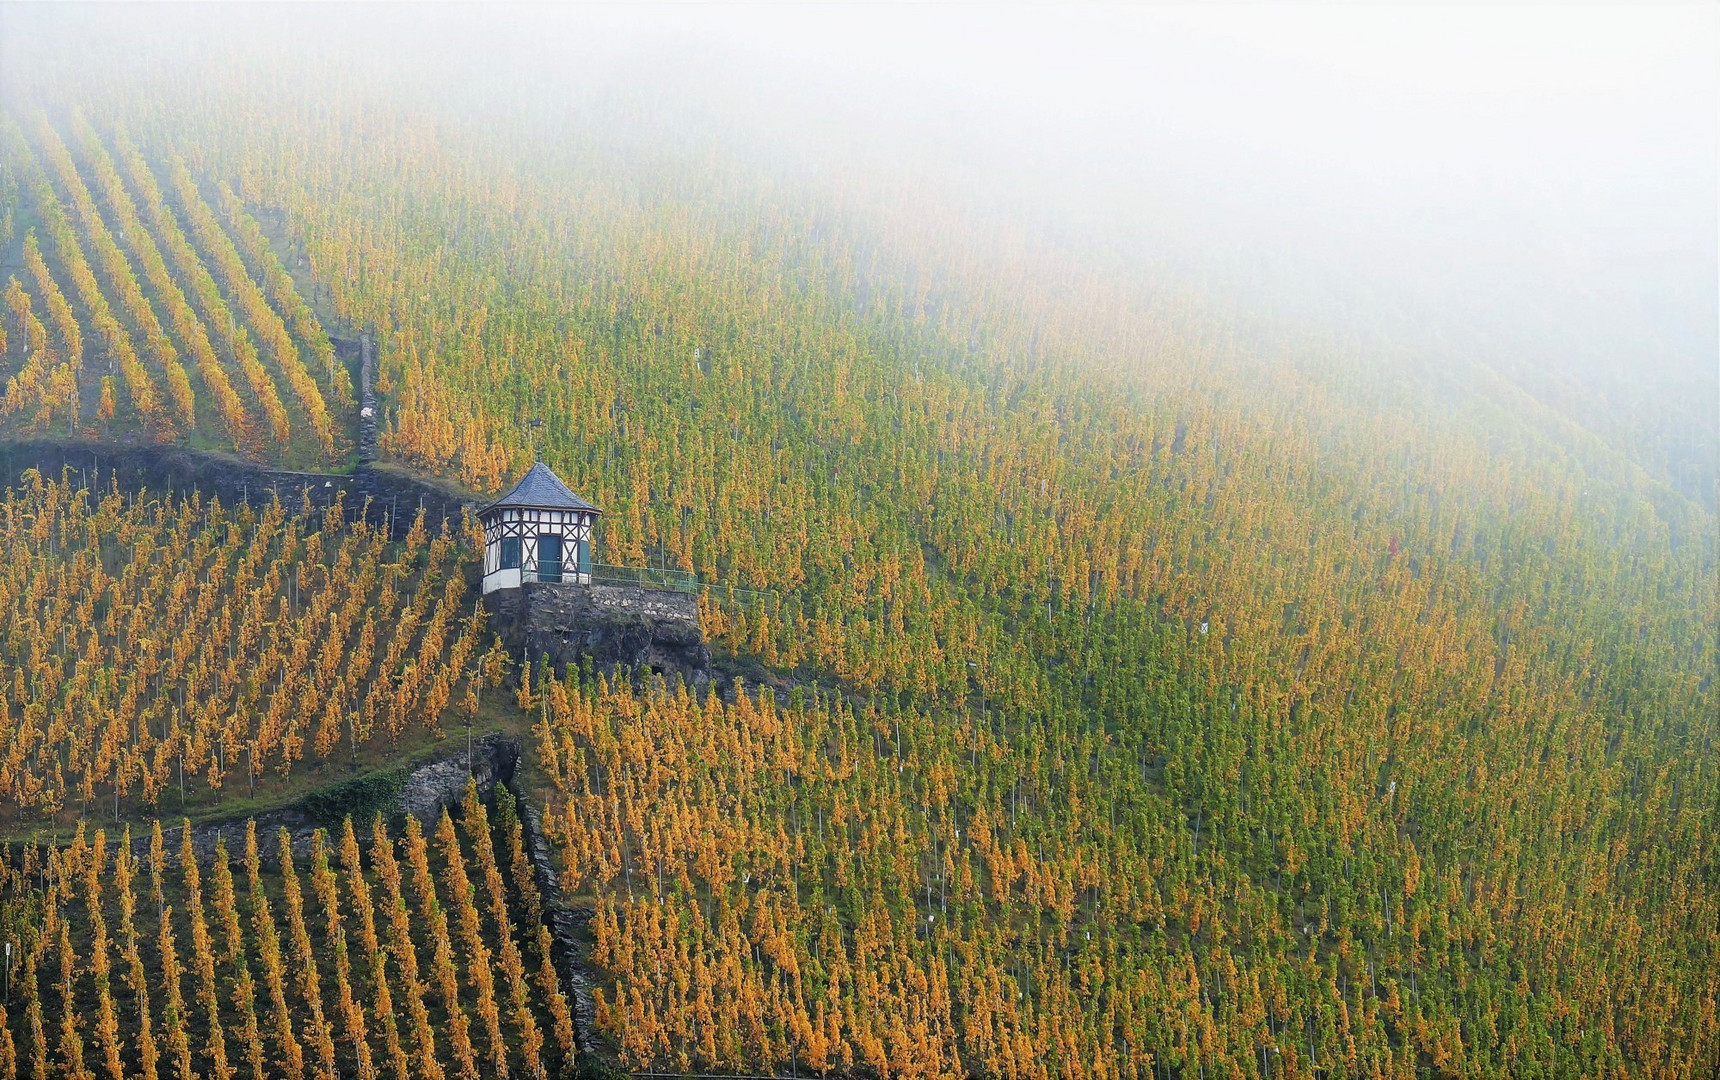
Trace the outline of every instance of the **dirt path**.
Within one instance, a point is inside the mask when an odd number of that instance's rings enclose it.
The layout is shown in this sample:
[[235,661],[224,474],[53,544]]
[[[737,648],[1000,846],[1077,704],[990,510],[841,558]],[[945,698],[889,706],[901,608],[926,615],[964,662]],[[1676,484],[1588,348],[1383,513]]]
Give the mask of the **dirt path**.
[[361,352],[359,388],[360,406],[359,419],[358,462],[361,467],[369,465],[375,460],[377,439],[377,404],[374,391],[375,371],[373,339],[371,334],[363,333],[360,337],[360,348]]

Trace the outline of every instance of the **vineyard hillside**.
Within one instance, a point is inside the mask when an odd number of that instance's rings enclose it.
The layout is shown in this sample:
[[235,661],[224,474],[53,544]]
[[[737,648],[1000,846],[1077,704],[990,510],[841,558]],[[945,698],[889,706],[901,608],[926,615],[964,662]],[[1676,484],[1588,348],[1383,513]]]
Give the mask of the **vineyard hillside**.
[[55,433],[171,443],[233,452],[260,460],[326,467],[340,464],[353,447],[347,414],[354,408],[352,375],[258,222],[223,182],[210,185],[192,174],[180,156],[150,162],[122,130],[99,134],[75,108],[55,122],[44,113],[8,118],[5,132],[10,207],[0,266],[12,273],[4,301],[14,330],[7,351],[13,367],[0,403],[0,422],[13,436]]
[[[1688,1077],[1720,1071],[1720,529],[1712,485],[1644,447],[1707,445],[1680,402],[1618,418],[1578,380],[1540,395],[1513,363],[1244,316],[1232,304],[973,210],[897,163],[832,175],[677,126],[662,98],[597,93],[562,106],[321,40],[281,50],[211,23],[227,49],[150,65],[113,40],[99,76],[40,58],[0,82],[0,439],[163,445],[331,476],[355,461],[365,389],[343,341],[375,342],[375,452],[388,467],[497,496],[540,460],[601,511],[600,561],[696,576],[699,625],[721,675],[708,685],[598,664],[536,665],[502,646],[477,587],[483,537],[473,520],[381,524],[340,497],[213,497],[34,469],[0,479],[0,931],[16,954],[0,1004],[0,1076],[539,1077],[598,1071],[853,1077]],[[243,826],[244,816],[496,728],[524,746],[518,788],[436,818],[331,820],[307,854]],[[224,857],[201,867],[174,847],[199,822],[231,820]]]
[[10,850],[0,891],[0,920],[15,947],[17,970],[0,1011],[0,1069],[9,1075],[198,1076],[543,1076],[571,1074],[576,1048],[572,1019],[542,923],[526,916],[541,905],[512,801],[504,793],[495,823],[473,789],[456,826],[446,811],[432,830],[410,817],[398,836],[378,819],[372,829],[319,830],[298,862],[288,833],[261,837],[254,825],[219,843],[212,862],[200,863],[190,843],[190,827],[152,826],[144,855],[135,853],[129,826],[115,837],[80,827],[67,845]]

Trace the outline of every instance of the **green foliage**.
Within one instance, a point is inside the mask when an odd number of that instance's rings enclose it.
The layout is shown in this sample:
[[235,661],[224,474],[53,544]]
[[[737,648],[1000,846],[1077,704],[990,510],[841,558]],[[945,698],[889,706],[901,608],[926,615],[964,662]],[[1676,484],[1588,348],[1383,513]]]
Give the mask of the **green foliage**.
[[592,1053],[581,1053],[577,1059],[576,1080],[631,1080],[632,1074],[603,1059]]
[[299,802],[299,807],[325,826],[333,828],[349,818],[356,823],[368,825],[379,812],[390,817],[405,786],[408,770],[403,766],[374,770],[309,792]]

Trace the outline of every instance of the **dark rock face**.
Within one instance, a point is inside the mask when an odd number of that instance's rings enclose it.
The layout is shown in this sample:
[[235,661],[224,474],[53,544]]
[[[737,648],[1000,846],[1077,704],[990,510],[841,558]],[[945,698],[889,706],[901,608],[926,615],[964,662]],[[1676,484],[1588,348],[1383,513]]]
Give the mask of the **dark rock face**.
[[588,656],[598,670],[625,668],[653,671],[668,677],[678,674],[687,685],[701,690],[711,682],[710,655],[699,628],[696,600],[692,595],[633,586],[528,583],[517,589],[498,590],[485,597],[493,628],[516,657],[531,663],[543,657],[559,675]]
[[[206,868],[214,864],[218,842],[224,841],[229,864],[235,869],[243,865],[248,820],[255,820],[260,865],[271,868],[279,867],[279,830],[284,827],[290,834],[295,864],[309,857],[312,837],[319,823],[312,817],[293,806],[256,815],[253,819],[242,818],[191,825],[191,849],[196,862]],[[164,821],[162,825],[165,850],[170,865],[177,864],[182,848],[183,830]],[[133,828],[131,853],[141,861],[148,863],[151,834],[148,828]]]

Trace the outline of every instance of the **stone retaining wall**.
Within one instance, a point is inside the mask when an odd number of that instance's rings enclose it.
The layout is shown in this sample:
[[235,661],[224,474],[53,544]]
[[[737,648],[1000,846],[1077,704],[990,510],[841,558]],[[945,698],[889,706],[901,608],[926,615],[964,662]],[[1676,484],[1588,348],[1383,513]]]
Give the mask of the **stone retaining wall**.
[[491,616],[489,624],[516,658],[532,664],[545,659],[559,675],[589,656],[594,668],[607,671],[618,666],[636,671],[652,671],[702,690],[711,682],[710,655],[699,627],[696,597],[688,594],[627,585],[594,585],[527,583],[516,589],[500,589],[483,597]]

